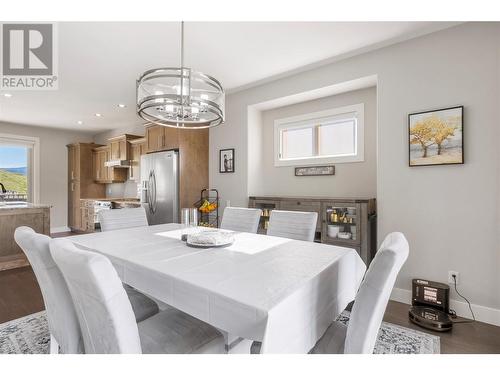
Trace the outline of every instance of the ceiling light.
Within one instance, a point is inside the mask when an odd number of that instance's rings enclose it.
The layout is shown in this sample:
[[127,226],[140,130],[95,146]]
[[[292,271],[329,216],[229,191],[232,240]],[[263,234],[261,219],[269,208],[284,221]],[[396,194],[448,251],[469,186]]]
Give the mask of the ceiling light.
[[77,122],[78,125],[82,125],[83,123],[84,122],[80,120],[78,121]]
[[214,78],[203,73],[195,71],[184,66],[184,22],[181,22],[181,50],[180,67],[168,68],[159,68],[146,71],[137,79],[137,112],[140,117],[149,122],[168,127],[192,129],[210,128],[224,123],[225,115],[225,94],[222,85]]
[[122,103],[118,104],[118,107],[121,108],[126,108],[126,105],[124,104],[120,104]]
[[95,113],[95,116],[98,117],[102,117],[102,114],[98,113]]
[[8,93],[4,93],[3,96],[7,98],[11,98],[12,96],[12,94]]

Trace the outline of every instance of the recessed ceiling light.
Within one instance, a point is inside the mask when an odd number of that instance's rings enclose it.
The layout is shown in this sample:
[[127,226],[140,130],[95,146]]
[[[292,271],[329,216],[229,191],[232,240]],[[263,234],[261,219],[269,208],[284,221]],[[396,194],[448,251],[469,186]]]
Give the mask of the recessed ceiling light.
[[83,123],[84,122],[80,120],[78,121],[77,122],[78,125],[82,125]]
[[4,93],[3,96],[7,98],[11,98],[12,96],[12,94],[8,93]]
[[98,117],[102,117],[102,114],[98,113],[95,113],[95,116]]
[[126,108],[126,105],[124,104],[120,104],[122,103],[118,104],[118,107],[121,108]]

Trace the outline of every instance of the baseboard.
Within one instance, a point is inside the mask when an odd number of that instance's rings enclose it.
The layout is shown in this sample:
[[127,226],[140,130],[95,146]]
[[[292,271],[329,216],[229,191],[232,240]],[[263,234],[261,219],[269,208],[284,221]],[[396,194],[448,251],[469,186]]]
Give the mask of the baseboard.
[[[476,320],[493,325],[500,326],[500,310],[484,306],[473,304],[471,304]],[[471,316],[468,305],[465,301],[461,301],[450,299],[450,308],[456,311],[457,315],[463,317],[470,318]],[[408,304],[411,304],[411,290],[407,290],[398,288],[394,288],[391,294],[391,300]]]
[[68,232],[72,230],[70,228],[66,226],[61,226],[63,227],[53,227],[50,229],[50,233],[52,234],[55,233]]

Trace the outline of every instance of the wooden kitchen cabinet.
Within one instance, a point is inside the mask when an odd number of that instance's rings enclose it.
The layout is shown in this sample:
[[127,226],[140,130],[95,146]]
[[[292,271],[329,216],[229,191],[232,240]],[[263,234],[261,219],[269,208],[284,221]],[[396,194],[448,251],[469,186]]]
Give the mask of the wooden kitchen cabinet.
[[124,134],[119,136],[108,139],[110,150],[110,160],[131,160],[131,146],[130,141],[143,138],[138,136],[129,134]]
[[123,168],[107,167],[106,164],[107,161],[112,160],[112,153],[111,146],[109,145],[107,146],[102,146],[98,147],[93,150],[92,160],[93,168],[93,178],[96,183],[104,184],[109,183],[126,182],[128,173],[128,168]]
[[209,129],[196,129],[192,130],[180,129],[178,131],[179,147],[179,163],[180,175],[179,179],[180,199],[180,207],[192,207],[194,203],[200,199],[200,194],[201,190],[209,186],[208,166],[209,140]]
[[68,225],[72,231],[81,231],[85,229],[83,226],[80,203],[80,198],[100,198],[105,196],[105,186],[100,184],[96,183],[95,178],[96,161],[93,150],[100,145],[92,143],[75,143],[67,145],[68,151]]
[[138,138],[138,139],[130,141],[131,157],[130,161],[131,163],[129,178],[134,181],[139,182],[140,180],[140,163],[141,155],[145,154],[147,150],[146,149],[147,145],[146,138]]
[[93,165],[94,181],[98,183],[105,183],[108,179],[108,167],[105,166],[105,162],[107,161],[107,156],[108,146],[102,146],[93,150],[93,155],[92,159],[93,161]]
[[157,125],[147,125],[146,130],[146,148],[148,153],[168,150],[177,149],[179,148],[179,134],[184,131],[178,129]]

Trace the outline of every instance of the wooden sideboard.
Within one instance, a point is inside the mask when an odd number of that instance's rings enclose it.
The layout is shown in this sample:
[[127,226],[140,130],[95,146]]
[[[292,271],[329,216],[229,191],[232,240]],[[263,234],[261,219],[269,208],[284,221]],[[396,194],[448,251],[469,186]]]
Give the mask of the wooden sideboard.
[[[347,247],[355,249],[366,264],[370,263],[377,249],[376,220],[376,202],[374,198],[366,199],[362,198],[306,197],[292,197],[250,196],[249,201],[249,207],[262,209],[263,213],[259,227],[259,233],[266,234],[270,212],[274,209],[292,211],[317,212],[318,218],[315,241],[333,245]],[[348,233],[350,238],[339,238],[338,235],[334,235],[337,230]]]

